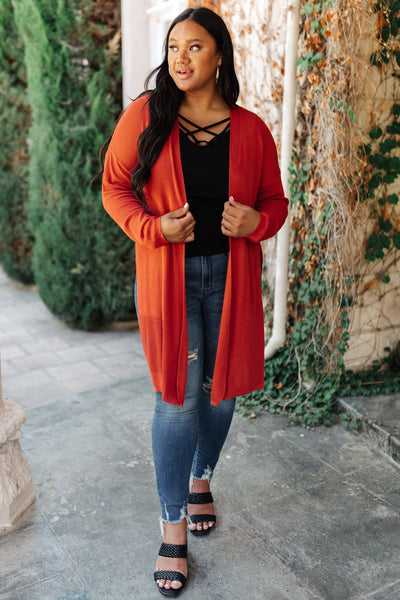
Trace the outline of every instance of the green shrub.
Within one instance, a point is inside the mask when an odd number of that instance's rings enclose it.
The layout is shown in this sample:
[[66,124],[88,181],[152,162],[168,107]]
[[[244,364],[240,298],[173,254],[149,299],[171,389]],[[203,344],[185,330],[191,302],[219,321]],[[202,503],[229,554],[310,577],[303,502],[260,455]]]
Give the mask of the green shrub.
[[0,142],[0,261],[7,274],[13,278],[28,284],[34,282],[31,261],[33,240],[27,223],[26,210],[28,198],[28,186],[27,182],[28,160],[27,140],[30,122],[30,111],[26,93],[26,78],[23,57],[23,47],[15,26],[12,7],[10,0],[0,0]]
[[100,190],[90,189],[90,181],[98,169],[97,151],[108,135],[120,110],[119,90],[121,86],[120,56],[118,37],[119,23],[114,21],[118,2],[86,1],[14,0],[17,27],[24,41],[28,84],[28,94],[32,112],[28,217],[35,239],[33,251],[33,268],[40,295],[49,309],[70,325],[88,329],[104,327],[112,321],[129,317],[134,309],[133,291],[134,265],[132,243],[110,219],[102,208]]

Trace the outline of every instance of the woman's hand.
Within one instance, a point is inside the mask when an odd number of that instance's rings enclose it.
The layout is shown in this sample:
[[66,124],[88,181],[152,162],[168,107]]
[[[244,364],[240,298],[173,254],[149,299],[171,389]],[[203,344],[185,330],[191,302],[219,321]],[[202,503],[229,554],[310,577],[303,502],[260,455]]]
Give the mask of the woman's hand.
[[182,208],[165,214],[161,218],[161,226],[162,232],[166,240],[171,243],[184,243],[194,241],[194,233],[195,221],[192,214],[190,212],[188,202]]
[[231,237],[245,237],[251,234],[257,227],[260,221],[260,214],[254,209],[249,206],[236,202],[232,196],[230,196],[228,201],[224,205],[224,210],[222,216],[221,230],[224,235]]

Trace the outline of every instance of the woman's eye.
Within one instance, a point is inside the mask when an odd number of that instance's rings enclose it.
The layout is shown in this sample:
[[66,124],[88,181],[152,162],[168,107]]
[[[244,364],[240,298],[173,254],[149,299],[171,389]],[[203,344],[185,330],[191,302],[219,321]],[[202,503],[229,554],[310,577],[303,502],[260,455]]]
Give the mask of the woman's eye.
[[191,46],[190,47],[191,50],[196,50],[196,51],[200,49],[200,46],[196,44]]
[[169,48],[170,51],[175,52],[177,49],[177,47],[172,45],[170,45]]

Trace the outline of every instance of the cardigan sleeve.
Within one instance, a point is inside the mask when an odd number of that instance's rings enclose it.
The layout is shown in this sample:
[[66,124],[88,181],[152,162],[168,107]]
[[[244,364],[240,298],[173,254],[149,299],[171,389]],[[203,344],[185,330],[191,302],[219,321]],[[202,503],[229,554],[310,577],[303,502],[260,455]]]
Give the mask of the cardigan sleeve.
[[276,146],[272,136],[269,130],[265,124],[261,121],[261,127],[263,144],[262,157],[261,172],[256,201],[254,207],[260,214],[260,221],[257,227],[247,238],[252,242],[259,242],[274,236],[279,230],[285,222],[288,212],[288,200],[285,198],[278,161]]
[[136,242],[155,248],[161,247],[169,244],[162,233],[160,216],[155,216],[148,213],[131,189],[131,173],[138,161],[137,141],[141,132],[145,127],[143,109],[145,98],[142,97],[130,104],[121,117],[116,127],[106,154],[103,174],[102,189],[103,207],[129,237]]

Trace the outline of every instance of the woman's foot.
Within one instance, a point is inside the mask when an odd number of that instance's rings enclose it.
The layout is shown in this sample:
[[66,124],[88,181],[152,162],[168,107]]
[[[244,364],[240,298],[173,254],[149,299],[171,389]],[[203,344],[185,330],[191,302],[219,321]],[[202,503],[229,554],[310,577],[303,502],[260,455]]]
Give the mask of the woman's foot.
[[[186,519],[184,519],[179,524],[173,524],[164,522],[163,525],[164,530],[163,539],[163,544],[182,545],[186,545],[187,541],[187,526]],[[187,574],[187,558],[175,558],[164,556],[159,556],[156,564],[155,571],[174,571],[180,573],[186,578]],[[183,587],[183,583],[177,580],[165,579],[156,579],[157,585],[164,590],[178,590]]]
[[[196,523],[189,523],[188,526],[189,530],[196,533],[199,532],[207,532],[208,533],[215,524],[215,511],[213,502],[203,504],[193,503],[189,503],[188,510],[189,517],[194,517],[198,515],[214,516],[214,520],[207,519],[209,520],[200,521]],[[193,478],[190,493],[195,494],[210,493],[210,480],[205,479],[201,480]]]

